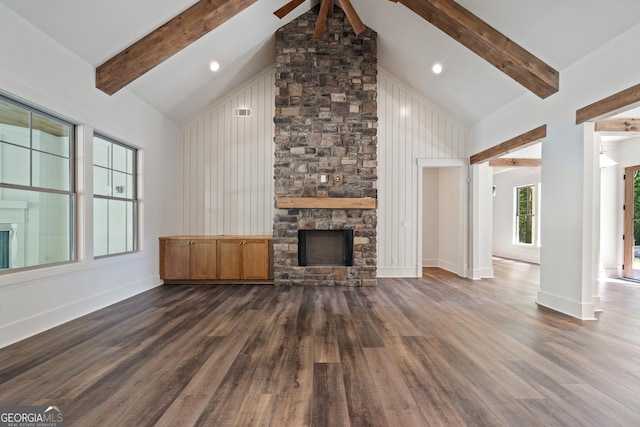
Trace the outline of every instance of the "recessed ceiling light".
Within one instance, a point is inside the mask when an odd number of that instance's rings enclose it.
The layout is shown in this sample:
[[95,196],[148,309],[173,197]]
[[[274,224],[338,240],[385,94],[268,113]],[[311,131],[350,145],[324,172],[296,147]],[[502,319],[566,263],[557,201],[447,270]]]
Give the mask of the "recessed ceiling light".
[[218,71],[220,67],[219,63],[215,61],[212,61],[209,67],[212,72]]
[[435,74],[439,74],[441,73],[443,69],[441,64],[437,63],[433,65],[432,70]]

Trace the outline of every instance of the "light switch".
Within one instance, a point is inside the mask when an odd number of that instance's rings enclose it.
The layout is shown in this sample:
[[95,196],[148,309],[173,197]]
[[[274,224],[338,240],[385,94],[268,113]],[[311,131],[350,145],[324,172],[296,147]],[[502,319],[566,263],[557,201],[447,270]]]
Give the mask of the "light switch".
[[320,183],[327,183],[329,179],[329,176],[326,174],[321,174],[320,177]]

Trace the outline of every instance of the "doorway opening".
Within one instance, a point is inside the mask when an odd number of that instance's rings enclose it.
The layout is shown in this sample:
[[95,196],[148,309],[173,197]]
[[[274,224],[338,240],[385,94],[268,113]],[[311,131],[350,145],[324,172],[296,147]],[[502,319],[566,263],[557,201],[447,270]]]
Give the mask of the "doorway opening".
[[640,280],[640,165],[625,168],[625,187],[624,232],[624,252],[623,277],[631,279]]
[[418,166],[419,175],[418,180],[418,267],[416,277],[422,277],[422,267],[437,267],[456,274],[461,277],[467,277],[468,271],[468,240],[467,236],[468,230],[468,203],[467,169],[463,160],[451,159],[418,159]]

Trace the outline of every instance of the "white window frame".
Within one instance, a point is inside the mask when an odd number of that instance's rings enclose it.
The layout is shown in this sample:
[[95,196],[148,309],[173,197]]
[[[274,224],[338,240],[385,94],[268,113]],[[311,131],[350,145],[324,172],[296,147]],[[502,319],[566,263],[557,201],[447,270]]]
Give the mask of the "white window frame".
[[[538,186],[535,184],[528,184],[514,187],[514,209],[513,240],[514,245],[518,245],[530,247],[533,246],[537,246],[539,241],[539,233],[538,196]],[[530,212],[525,215],[521,215],[519,209],[520,205],[520,201],[519,197],[521,189],[530,189],[532,190],[531,201],[531,207]],[[520,239],[520,227],[519,229],[520,219],[523,216],[527,216],[531,217],[531,242],[521,242]]]
[[[133,204],[132,235],[131,250],[112,252],[108,249],[106,254],[95,255],[96,241],[95,234],[93,239],[94,253],[94,259],[99,259],[122,255],[137,253],[139,250],[139,215],[138,184],[138,169],[139,149],[129,144],[127,144],[97,131],[94,131],[92,141],[95,145],[95,138],[99,138],[114,145],[119,146],[131,151],[133,153],[132,166],[132,197],[121,197],[95,194],[95,188],[93,192],[94,206],[93,211],[94,230],[96,225],[95,199],[99,199],[111,201],[116,201],[129,202]],[[92,159],[92,173],[95,181],[95,171],[96,167],[106,169],[112,171],[123,172],[113,169],[113,163],[111,168],[105,168],[94,163],[94,159]],[[110,242],[107,238],[107,248]]]

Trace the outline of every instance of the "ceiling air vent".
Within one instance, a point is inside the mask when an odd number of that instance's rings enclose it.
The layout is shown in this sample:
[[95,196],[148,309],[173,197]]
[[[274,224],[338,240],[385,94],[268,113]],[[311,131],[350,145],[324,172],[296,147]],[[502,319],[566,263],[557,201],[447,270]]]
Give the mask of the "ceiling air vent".
[[250,108],[236,108],[234,111],[234,116],[236,117],[247,118],[252,116],[252,109]]

